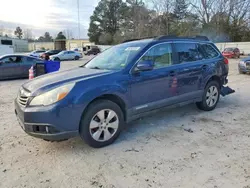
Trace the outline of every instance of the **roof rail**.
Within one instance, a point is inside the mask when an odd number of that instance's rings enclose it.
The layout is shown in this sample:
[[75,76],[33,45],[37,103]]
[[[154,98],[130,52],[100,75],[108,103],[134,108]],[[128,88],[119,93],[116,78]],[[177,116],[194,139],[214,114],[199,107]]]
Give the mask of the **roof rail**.
[[209,41],[209,38],[207,36],[203,36],[197,35],[194,37],[198,40],[202,40]]
[[158,36],[148,37],[136,39],[129,39],[122,42],[123,43],[134,41],[146,39],[151,39],[149,38],[156,40],[160,40],[175,39],[190,39],[204,41],[209,41],[208,37],[204,36],[198,36],[200,35],[195,36],[179,37],[175,35],[161,35],[163,36]]
[[154,39],[155,37],[156,36],[151,37],[153,36],[149,37],[146,37],[137,39],[135,38],[136,39],[131,39],[125,40],[121,43],[124,43],[134,41],[146,39]]
[[170,39],[174,39],[179,38],[175,35],[163,35],[156,37],[155,40],[161,40]]
[[198,40],[209,41],[208,37],[204,36],[199,36],[199,35],[192,37],[180,37],[173,35],[168,35],[164,36],[160,36],[155,38],[155,40],[159,40],[174,39],[189,39]]
[[139,39],[127,39],[129,40],[125,40],[121,43],[131,42],[132,41],[141,40]]

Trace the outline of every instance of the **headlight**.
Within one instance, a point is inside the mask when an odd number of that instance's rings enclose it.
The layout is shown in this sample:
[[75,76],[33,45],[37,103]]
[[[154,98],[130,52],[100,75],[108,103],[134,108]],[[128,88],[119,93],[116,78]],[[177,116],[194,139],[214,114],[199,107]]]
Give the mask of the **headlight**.
[[75,83],[71,84],[69,84],[59,87],[58,87],[47,92],[37,96],[33,98],[29,105],[32,106],[44,105],[44,106],[52,104],[57,102],[61,100],[66,97],[73,87],[74,87]]

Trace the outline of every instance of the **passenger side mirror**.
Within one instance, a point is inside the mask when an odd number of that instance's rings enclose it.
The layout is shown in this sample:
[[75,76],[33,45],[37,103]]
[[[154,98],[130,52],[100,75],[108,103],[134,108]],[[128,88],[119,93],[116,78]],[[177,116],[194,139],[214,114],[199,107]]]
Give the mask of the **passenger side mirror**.
[[142,61],[138,63],[136,67],[138,71],[148,71],[153,70],[154,66],[154,62],[149,60],[144,60],[146,61]]

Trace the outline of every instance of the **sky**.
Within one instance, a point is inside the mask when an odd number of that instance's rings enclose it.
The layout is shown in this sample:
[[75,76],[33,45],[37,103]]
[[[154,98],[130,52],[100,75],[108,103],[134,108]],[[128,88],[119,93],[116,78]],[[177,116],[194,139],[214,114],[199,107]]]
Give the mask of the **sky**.
[[[1,9],[0,12],[0,28],[9,29],[14,30],[18,25],[24,30],[31,29],[33,37],[38,37],[43,35],[47,30],[54,38],[58,32],[62,31],[66,31],[66,33],[72,33],[72,38],[79,38],[78,31],[78,21],[77,0],[0,0]],[[99,1],[100,0],[79,0],[80,14],[80,38],[87,38],[87,32],[89,24],[89,19],[93,12]]]

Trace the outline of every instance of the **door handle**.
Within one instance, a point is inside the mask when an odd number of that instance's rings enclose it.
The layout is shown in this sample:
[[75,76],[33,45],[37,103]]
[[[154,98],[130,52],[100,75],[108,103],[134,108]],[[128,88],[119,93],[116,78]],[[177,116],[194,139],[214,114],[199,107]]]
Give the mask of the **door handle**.
[[174,71],[170,71],[169,73],[169,77],[170,76],[172,77],[176,75],[176,72]]

